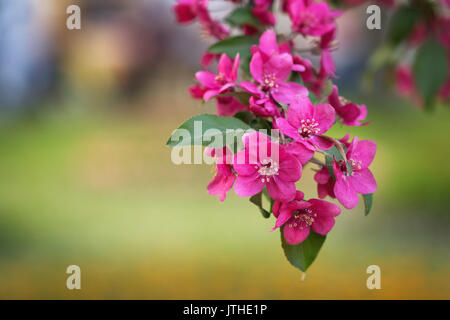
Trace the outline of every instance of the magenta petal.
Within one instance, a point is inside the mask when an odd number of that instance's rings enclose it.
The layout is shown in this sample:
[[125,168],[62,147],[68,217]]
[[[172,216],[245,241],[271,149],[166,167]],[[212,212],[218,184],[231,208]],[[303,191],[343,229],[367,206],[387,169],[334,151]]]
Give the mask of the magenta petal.
[[240,63],[240,55],[241,54],[237,53],[232,67],[231,74],[229,75],[229,79],[231,82],[235,82],[237,79],[238,75],[238,71]]
[[303,86],[297,83],[293,82],[289,82],[285,83],[279,83],[278,88],[271,91],[272,96],[276,101],[287,104],[290,104],[303,97],[308,96],[308,90]]
[[267,184],[267,190],[269,194],[272,199],[277,200],[284,202],[289,202],[295,198],[296,192],[295,183],[282,180],[276,176],[272,176]]
[[305,165],[313,156],[315,152],[315,149],[310,144],[306,144],[301,142],[291,142],[285,146],[285,150],[289,153],[296,157],[302,165]]
[[[259,166],[254,163],[251,163],[248,149],[240,151],[234,156],[233,164],[233,167],[237,174],[241,176],[251,176],[255,174],[258,170]],[[256,161],[256,155],[254,160]]]
[[328,150],[332,148],[334,144],[332,141],[321,136],[314,136],[309,139],[310,143],[311,142],[320,149],[323,150]]
[[367,168],[372,162],[375,156],[376,152],[376,142],[369,140],[362,140],[358,141],[355,137],[356,140],[352,141],[352,143],[349,148],[347,156],[348,158],[353,160],[357,163],[361,161],[360,165],[362,169]]
[[276,223],[274,227],[271,231],[273,231],[278,228],[280,227],[288,221],[292,216],[295,211],[291,209],[288,205],[284,205],[280,208],[279,213],[279,214],[277,218]]
[[237,195],[243,197],[245,197],[252,196],[262,191],[263,188],[265,184],[259,174],[256,173],[250,176],[242,176],[238,175],[236,179],[236,181],[234,185],[234,189]]
[[248,92],[261,98],[264,94],[260,89],[258,85],[252,82],[240,82],[239,84],[241,88]]
[[285,154],[281,159],[279,165],[278,177],[283,180],[286,181],[294,182],[298,181],[301,177],[302,173],[302,167],[299,161],[293,156],[289,154]]
[[329,232],[330,232],[333,227],[335,223],[335,221],[333,217],[329,216],[324,216],[320,217],[316,217],[314,222],[311,227],[313,231],[321,235],[325,235]]
[[321,184],[324,184],[328,182],[330,178],[331,177],[327,168],[325,167],[322,168],[322,169],[315,173],[317,174],[314,175],[314,179],[317,183]]
[[360,115],[360,109],[357,105],[353,103],[349,103],[337,110],[338,115],[341,117],[344,124],[349,126],[353,126],[355,122],[358,118]]
[[333,107],[329,104],[319,104],[314,107],[314,112],[313,116],[314,118],[318,123],[318,127],[316,127],[320,129],[320,134],[323,134],[329,130],[333,125],[335,121],[335,111]]
[[337,180],[334,187],[334,192],[336,197],[341,204],[347,209],[351,209],[355,207],[358,203],[358,195],[357,193],[350,184],[346,177],[342,177],[342,178]]
[[302,65],[298,64],[294,64],[292,68],[293,71],[302,72],[306,71],[306,68]]
[[[293,64],[293,60],[291,55],[287,53],[283,53],[278,55],[272,56],[269,60],[264,66],[264,74],[270,74],[275,76],[277,80],[277,83],[281,83],[287,79],[292,69]],[[262,82],[258,80],[258,82]],[[253,77],[253,72],[252,75]]]
[[283,234],[285,239],[288,244],[294,245],[298,244],[302,242],[309,236],[310,232],[310,228],[308,227],[301,229],[300,229],[296,227],[289,227],[289,225],[286,225],[283,230]]
[[207,189],[208,193],[211,195],[219,195],[219,202],[223,202],[226,196],[226,193],[231,189],[236,178],[234,175],[228,176],[220,174],[217,174],[212,181],[208,184]]
[[339,101],[338,89],[336,85],[333,85],[333,89],[332,92],[328,97],[328,102],[336,109],[340,108],[341,106],[340,102]]
[[227,76],[231,75],[232,71],[232,66],[233,62],[231,60],[226,54],[222,54],[219,61],[218,66],[218,70],[220,74]]
[[203,98],[205,101],[209,101],[212,98],[220,94],[223,91],[220,89],[214,89],[210,90],[207,90],[203,96]]
[[250,63],[250,72],[252,76],[258,83],[262,83],[263,82],[264,74],[264,70],[263,66],[264,66],[262,58],[260,53],[256,52],[253,56]]
[[316,199],[311,199],[307,202],[311,203],[314,208],[314,212],[318,214],[318,216],[329,216],[334,217],[338,216],[341,212],[341,208],[337,205],[333,203],[327,201]]
[[293,127],[291,125],[286,119],[282,118],[277,118],[276,120],[276,124],[279,130],[284,134],[288,136],[297,141],[301,141],[302,139],[298,131]]
[[217,88],[221,86],[217,84],[215,78],[216,80],[217,75],[207,71],[200,71],[195,74],[196,79],[207,88]]
[[268,57],[269,57],[278,52],[278,46],[275,32],[272,30],[266,30],[261,36],[259,42],[259,47],[262,52]]
[[314,114],[314,108],[311,102],[308,97],[300,97],[294,101],[289,107],[287,114],[287,119],[291,125],[297,128],[301,128],[301,120],[312,119]]
[[374,193],[377,189],[377,184],[375,179],[373,175],[369,169],[363,169],[361,170],[356,170],[352,173],[354,174],[348,178],[350,183],[352,186],[356,191],[357,192],[361,194],[369,194]]

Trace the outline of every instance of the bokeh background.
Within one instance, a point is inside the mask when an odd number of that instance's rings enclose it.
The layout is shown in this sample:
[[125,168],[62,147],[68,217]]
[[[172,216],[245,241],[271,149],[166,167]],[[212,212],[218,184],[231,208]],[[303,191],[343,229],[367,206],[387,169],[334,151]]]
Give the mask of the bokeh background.
[[[362,89],[361,80],[370,53],[383,37],[388,16],[383,10],[382,31],[370,31],[365,28],[365,5],[348,12],[339,21],[340,50],[336,54],[341,94],[368,106],[371,126],[351,129],[352,134],[377,141],[378,151],[373,168],[379,187],[371,214],[364,218],[362,205],[340,215],[317,259],[302,282],[300,272],[287,262],[280,247],[279,232],[269,232],[275,220],[265,220],[250,202],[230,193],[223,204],[206,193],[206,185],[213,176],[208,165],[174,165],[170,158],[171,150],[164,145],[170,133],[189,116],[214,111],[214,106],[192,100],[187,91],[201,55],[209,42],[201,38],[197,26],[177,26],[171,12],[172,0],[83,0],[0,0],[0,299],[23,299],[310,299],[450,299],[450,197],[449,138],[450,108],[442,106],[429,114],[391,94],[384,77]],[[82,30],[66,30],[66,6],[77,3],[82,9]],[[82,273],[82,290],[67,291],[65,269],[72,264],[80,265]],[[382,290],[368,290],[366,268],[373,264],[380,265]],[[305,168],[299,187],[310,197],[317,195],[310,168]],[[343,137],[348,128],[334,128],[333,134]],[[217,7],[218,14],[227,8]]]

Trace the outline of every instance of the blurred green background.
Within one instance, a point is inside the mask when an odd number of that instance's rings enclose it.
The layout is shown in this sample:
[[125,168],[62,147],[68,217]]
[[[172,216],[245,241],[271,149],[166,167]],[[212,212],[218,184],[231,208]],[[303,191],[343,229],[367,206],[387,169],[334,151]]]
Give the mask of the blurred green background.
[[[196,25],[185,28],[176,25],[170,11],[171,1],[80,1],[83,18],[82,31],[68,31],[65,27],[65,9],[72,1],[13,1],[1,0],[0,31],[11,36],[0,40],[0,299],[23,299],[311,299],[450,299],[450,228],[449,107],[443,106],[428,114],[389,94],[384,85],[372,88],[371,93],[361,93],[357,84],[372,44],[366,45],[357,58],[337,57],[342,94],[368,106],[371,126],[356,128],[334,127],[332,134],[339,137],[350,131],[362,139],[374,139],[378,145],[373,171],[379,185],[371,215],[364,217],[362,205],[351,211],[344,210],[316,260],[302,282],[300,272],[289,264],[283,255],[278,232],[269,232],[275,219],[264,220],[252,203],[230,192],[224,204],[207,194],[206,187],[213,175],[207,165],[174,165],[170,159],[171,150],[164,145],[170,133],[189,116],[214,110],[214,106],[192,100],[188,93],[202,50],[208,45],[200,39]],[[340,28],[343,39],[354,31],[353,23],[362,23],[365,8],[358,8],[343,16]],[[82,290],[67,290],[65,269],[72,264],[80,266],[82,274]],[[381,290],[368,290],[366,268],[373,263],[381,267]],[[309,197],[316,197],[312,170],[306,166],[299,187]],[[362,30],[359,38],[365,43],[366,36]],[[374,41],[382,35],[372,34]]]

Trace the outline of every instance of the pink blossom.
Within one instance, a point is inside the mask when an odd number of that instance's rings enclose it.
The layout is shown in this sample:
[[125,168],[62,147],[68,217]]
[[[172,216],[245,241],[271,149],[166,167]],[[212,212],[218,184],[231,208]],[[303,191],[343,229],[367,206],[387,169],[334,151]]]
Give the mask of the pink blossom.
[[331,231],[335,223],[335,217],[341,213],[340,207],[336,205],[323,200],[315,199],[311,199],[303,202],[304,194],[297,190],[295,199],[288,203],[275,203],[273,207],[273,212],[277,219],[275,226],[272,231],[284,225],[283,235],[287,243],[293,245],[301,243],[308,238],[311,228],[316,234],[325,235]]
[[295,196],[295,182],[300,179],[302,172],[302,167],[295,157],[286,152],[282,146],[275,142],[271,141],[269,137],[258,132],[252,132],[244,135],[243,140],[245,149],[239,152],[235,155],[233,167],[238,176],[234,188],[235,192],[240,196],[245,197],[254,195],[260,192],[266,186],[269,194],[272,199],[282,201],[291,201]]
[[314,75],[311,61],[305,58],[303,58],[299,56],[294,56],[293,58],[294,66],[301,66],[303,67],[301,69],[297,67],[297,68],[294,67],[294,70],[298,71],[302,79],[305,83],[309,83],[313,81],[314,77]]
[[315,175],[314,174],[314,179],[317,183],[317,187],[318,197],[321,199],[325,198],[326,196],[330,196],[331,198],[335,198],[334,191],[335,180],[332,178],[327,168],[324,166],[321,170],[317,171]]
[[335,19],[342,14],[342,11],[332,11],[326,2],[317,2],[302,0],[290,0],[288,4],[288,12],[292,22],[293,30],[297,32],[305,35],[320,36],[335,28]]
[[[368,168],[374,158],[376,151],[376,143],[370,140],[362,140],[360,142],[356,136],[351,143],[346,154],[348,164],[343,161],[338,162],[334,161],[334,173],[336,178],[336,182],[334,188],[334,193],[336,197],[343,206],[348,209],[354,208],[358,203],[358,194],[370,194],[375,192],[377,188],[376,182],[371,172]],[[347,165],[351,167],[349,171]]]
[[259,40],[259,46],[253,46],[251,49],[252,56],[258,52],[260,53],[263,61],[265,63],[273,56],[278,55],[282,53],[286,53],[290,54],[291,52],[290,47],[288,43],[283,43],[278,46],[276,33],[272,30],[266,30],[261,36]]
[[240,85],[243,89],[255,95],[260,98],[271,96],[278,102],[290,104],[292,102],[298,97],[306,96],[308,94],[308,90],[303,86],[294,82],[285,82],[289,76],[293,66],[292,55],[285,53],[274,55],[265,63],[260,52],[256,52],[253,57],[250,63],[250,71],[253,78],[259,85],[252,82],[241,82]]
[[264,98],[260,99],[254,96],[251,96],[249,102],[250,106],[250,110],[256,115],[263,117],[280,117],[281,115],[280,111],[275,103],[269,98]]
[[226,146],[222,149],[217,149],[205,148],[205,154],[211,157],[216,157],[216,166],[217,172],[215,176],[211,182],[207,185],[207,190],[210,195],[218,195],[220,203],[224,201],[226,197],[226,193],[231,189],[236,179],[236,177],[232,170],[232,154],[230,150]]
[[189,86],[189,91],[192,98],[197,99],[203,99],[203,97],[205,93],[208,89],[206,88],[202,85],[197,84],[190,87]]
[[213,97],[218,95],[226,91],[235,85],[236,80],[238,75],[239,60],[239,54],[237,54],[233,62],[226,54],[222,54],[218,66],[218,74],[214,74],[210,72],[206,71],[201,71],[196,73],[196,79],[208,89],[205,93],[203,97],[204,100],[207,101]]
[[208,11],[208,4],[209,0],[177,0],[177,4],[173,8],[178,23],[184,24],[192,22],[197,19],[201,24],[203,29],[207,34],[215,37],[220,40],[221,40],[228,36],[229,32],[219,21],[212,19]]
[[203,6],[206,8],[208,1],[202,0],[204,1],[192,0],[177,0],[177,5],[174,6],[173,9],[178,23],[188,23],[193,21],[197,16],[197,11],[199,6]]
[[303,97],[290,105],[287,114],[287,120],[283,118],[278,118],[276,121],[277,127],[286,135],[298,142],[303,144],[307,148],[314,151],[314,145],[321,149],[328,150],[334,145],[330,140],[325,138],[321,135],[327,132],[335,122],[335,110],[330,104],[319,104],[314,107],[308,97]]
[[253,15],[263,24],[265,25],[274,26],[276,22],[276,20],[275,16],[270,10],[270,8],[273,2],[273,0],[254,0],[255,6],[252,10]]
[[365,120],[367,115],[367,109],[365,105],[359,106],[353,103],[348,101],[342,97],[338,96],[338,90],[337,86],[333,86],[332,92],[328,98],[328,101],[335,110],[338,116],[342,119],[342,123],[348,126],[361,126],[369,123],[361,123],[361,121]]
[[217,115],[222,116],[234,116],[237,112],[247,110],[248,108],[249,107],[241,103],[235,98],[231,96],[225,96],[223,97],[218,97],[216,98],[217,104]]

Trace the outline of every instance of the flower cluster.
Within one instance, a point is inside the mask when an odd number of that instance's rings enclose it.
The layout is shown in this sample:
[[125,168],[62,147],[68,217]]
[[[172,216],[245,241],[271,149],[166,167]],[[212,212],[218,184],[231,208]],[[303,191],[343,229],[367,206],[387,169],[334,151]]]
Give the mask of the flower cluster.
[[[354,208],[359,202],[359,195],[370,198],[377,188],[377,184],[369,168],[376,153],[376,142],[346,136],[340,140],[327,134],[336,123],[351,127],[367,125],[367,107],[352,102],[339,95],[337,86],[332,83],[336,70],[331,52],[337,48],[336,33],[336,20],[343,12],[331,9],[327,3],[310,0],[285,0],[280,2],[271,0],[233,1],[235,8],[224,21],[214,20],[208,13],[208,0],[179,0],[174,9],[178,21],[182,23],[198,20],[204,30],[221,41],[214,44],[203,57],[202,64],[205,69],[194,74],[197,82],[189,89],[192,97],[206,101],[216,101],[218,115],[242,120],[242,124],[256,129],[242,136],[242,147],[237,151],[224,145],[218,148],[206,148],[205,153],[216,160],[217,173],[207,187],[209,194],[218,196],[221,202],[232,188],[238,196],[254,198],[265,194],[271,203],[270,212],[277,218],[274,229],[281,228],[286,246],[301,246],[313,233],[323,237],[334,227],[335,219],[342,211],[338,205],[321,199],[328,197],[335,199],[348,209]],[[296,189],[306,165],[314,165],[318,199],[305,199],[304,193]],[[288,36],[276,33],[271,27],[276,25],[276,11],[287,15],[291,22],[291,32]],[[302,53],[308,52],[321,56],[315,64]],[[301,37],[307,48],[298,48],[297,41]],[[260,201],[253,201],[263,210]],[[218,68],[211,67],[216,59]],[[268,129],[265,133],[255,130]],[[303,272],[309,266],[302,266]]]

